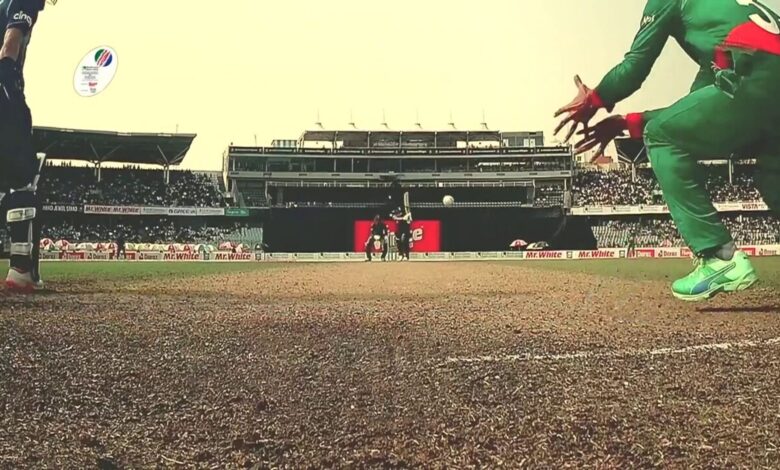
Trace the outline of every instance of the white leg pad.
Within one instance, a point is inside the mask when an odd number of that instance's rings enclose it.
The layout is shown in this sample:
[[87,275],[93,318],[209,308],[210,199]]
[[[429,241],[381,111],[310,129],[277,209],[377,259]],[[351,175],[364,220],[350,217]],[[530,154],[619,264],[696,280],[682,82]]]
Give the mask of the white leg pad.
[[22,208],[12,209],[8,210],[7,215],[7,223],[15,223],[29,221],[35,219],[38,211],[34,208]]

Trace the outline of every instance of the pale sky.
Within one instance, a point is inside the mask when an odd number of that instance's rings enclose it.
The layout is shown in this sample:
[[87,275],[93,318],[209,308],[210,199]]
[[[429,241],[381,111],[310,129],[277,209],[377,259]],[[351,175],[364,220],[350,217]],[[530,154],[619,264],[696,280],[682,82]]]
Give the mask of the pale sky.
[[[594,86],[628,49],[641,18],[645,0],[355,0],[222,0],[214,3],[201,0],[60,0],[57,6],[46,6],[34,31],[25,72],[28,98],[36,125],[131,132],[172,132],[176,130],[199,134],[183,166],[203,170],[221,170],[221,155],[231,141],[238,145],[267,145],[275,138],[297,138],[305,128],[313,128],[318,109],[325,128],[347,128],[351,111],[359,128],[379,128],[384,108],[391,129],[412,129],[417,111],[425,129],[445,129],[451,112],[459,129],[478,129],[484,111],[490,128],[503,131],[542,130],[550,137],[555,124],[553,111],[574,97],[573,74],[580,73],[585,83]],[[687,92],[697,68],[671,41],[642,91],[617,107],[616,112],[638,111],[669,105]],[[115,80],[100,96],[80,98],[73,89],[73,74],[83,55],[102,44],[115,48],[120,62]]]

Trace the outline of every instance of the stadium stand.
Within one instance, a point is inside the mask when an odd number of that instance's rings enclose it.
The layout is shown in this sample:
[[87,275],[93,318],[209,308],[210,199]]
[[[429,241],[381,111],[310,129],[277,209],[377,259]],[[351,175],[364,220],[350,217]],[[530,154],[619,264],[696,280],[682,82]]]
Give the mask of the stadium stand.
[[[661,190],[650,169],[639,169],[636,177],[633,181],[630,171],[601,171],[595,170],[578,172],[574,180],[574,189],[576,206],[630,205],[659,204],[663,201]],[[736,167],[732,182],[730,183],[723,167],[701,165],[707,176],[707,186],[711,193],[714,202],[754,202],[762,200],[754,184],[754,166],[742,165]]]
[[47,165],[40,189],[44,204],[83,204],[161,206],[170,207],[224,207],[226,204],[221,191],[209,175],[187,171],[170,171],[169,182],[165,183],[165,176],[163,170],[143,170],[136,167],[127,167],[120,169],[102,169],[99,182],[93,169],[82,167]]
[[629,205],[654,204],[660,202],[662,196],[656,181],[646,172],[639,173],[635,181],[632,181],[632,174],[627,171],[583,171],[576,174],[573,184],[573,189],[575,200],[575,205],[582,206]]
[[[608,207],[654,205],[664,205],[663,195],[651,169],[647,167],[647,154],[640,141],[618,140],[617,145],[620,162],[634,170],[604,171],[600,169],[579,170],[573,179],[574,206],[579,207],[603,206]],[[628,211],[621,215],[591,217],[591,226],[599,247],[606,248],[627,247],[633,237],[636,246],[680,247],[685,245],[677,232],[674,223],[668,215],[631,215]],[[715,203],[761,203],[761,197],[755,185],[756,166],[749,159],[734,162],[707,162],[701,164],[701,170],[704,174],[707,188]],[[780,220],[766,212],[730,212],[720,214],[738,244],[749,245],[774,244],[780,242]]]
[[[36,127],[33,136],[37,151],[45,152],[49,161],[44,170],[39,188],[43,203],[42,238],[67,241],[72,244],[113,242],[121,233],[128,243],[145,243],[166,244],[189,243],[216,244],[228,242],[253,246],[262,243],[263,233],[260,220],[249,218],[249,211],[235,208],[226,200],[222,173],[195,172],[173,169],[181,164],[196,136],[192,134],[142,134]],[[4,225],[0,230],[0,243],[7,237]]]
[[[593,231],[598,243],[599,248],[618,248],[627,247],[633,237],[636,246],[673,247],[681,247],[685,245],[678,233],[673,221],[667,217],[625,217],[618,219],[594,218],[592,222]],[[780,243],[780,218],[764,215],[740,215],[723,215],[724,222],[731,231],[738,244],[747,245],[768,245]]]
[[[635,169],[635,175],[629,170],[606,171],[598,170],[578,171],[573,180],[574,205],[578,207],[628,205],[663,204],[662,193],[652,170],[647,167],[647,155],[642,143],[626,139],[618,139],[617,146],[619,159],[622,163]],[[716,203],[745,202],[757,202],[762,200],[755,186],[755,176],[756,166],[746,159],[731,165],[725,162],[701,164],[701,169],[706,175],[707,187]],[[729,171],[730,165],[733,170],[729,179]]]
[[[329,148],[228,148],[222,175],[170,169],[182,161],[194,137],[145,134],[133,135],[42,128],[36,130],[36,139],[59,163],[47,165],[41,185],[44,204],[60,207],[45,215],[43,236],[53,240],[66,240],[76,243],[98,243],[114,240],[121,232],[129,243],[218,243],[227,241],[255,246],[263,242],[262,222],[226,216],[231,205],[258,210],[276,221],[309,218],[321,228],[341,216],[341,225],[350,229],[356,217],[369,217],[399,205],[387,196],[401,186],[412,194],[412,206],[433,220],[441,219],[452,225],[475,216],[467,209],[484,208],[482,215],[503,210],[530,210],[522,218],[550,208],[570,207],[663,205],[663,195],[641,149],[630,142],[621,143],[621,163],[634,170],[573,169],[571,155],[561,148],[463,147],[457,142],[481,139],[504,141],[500,133],[307,132],[304,136],[332,141]],[[670,217],[661,213],[642,214],[616,211],[615,215],[590,215],[578,221],[600,248],[620,248],[628,245],[670,247],[684,246]],[[714,202],[758,202],[761,198],[754,185],[755,166],[743,163],[735,165],[712,164],[702,165]],[[780,244],[780,221],[764,212],[731,212],[721,215],[740,244]],[[135,216],[98,214],[84,209],[86,205],[204,209],[186,217],[172,217],[173,213],[145,213]],[[460,211],[443,212],[442,196],[452,194]],[[224,209],[222,217],[209,215],[209,209]],[[95,166],[74,166],[69,160],[88,162]],[[106,168],[107,161],[126,165],[119,168]],[[318,208],[324,209],[322,221],[315,216]],[[163,169],[144,169],[156,163]]]
[[733,182],[729,183],[728,176],[724,172],[722,168],[711,167],[708,175],[708,188],[712,194],[715,202],[752,202],[761,201],[762,199],[755,185],[755,181],[754,176],[755,166],[742,165],[735,167],[733,178]]
[[262,235],[244,223],[234,222],[221,223],[211,222],[207,224],[195,225],[164,217],[125,218],[117,220],[99,216],[92,216],[46,223],[43,227],[43,237],[55,240],[67,240],[72,243],[92,243],[112,241],[120,234],[124,234],[127,241],[134,243],[215,243],[223,241],[254,243],[262,240]]
[[536,188],[533,205],[538,208],[561,207],[564,203],[564,195],[565,189],[562,184],[555,185],[554,183],[550,185],[541,185]]

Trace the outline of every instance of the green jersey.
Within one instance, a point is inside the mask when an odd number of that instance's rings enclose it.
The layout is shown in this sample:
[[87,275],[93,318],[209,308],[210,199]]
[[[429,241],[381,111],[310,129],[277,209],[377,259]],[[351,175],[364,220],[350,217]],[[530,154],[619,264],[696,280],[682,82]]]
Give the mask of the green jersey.
[[714,83],[713,63],[724,67],[725,50],[732,49],[756,50],[780,55],[780,16],[763,3],[756,0],[648,0],[642,18],[639,31],[623,61],[609,72],[595,90],[608,109],[637,91],[647,77],[669,38],[673,38],[701,68],[692,88],[695,90]]

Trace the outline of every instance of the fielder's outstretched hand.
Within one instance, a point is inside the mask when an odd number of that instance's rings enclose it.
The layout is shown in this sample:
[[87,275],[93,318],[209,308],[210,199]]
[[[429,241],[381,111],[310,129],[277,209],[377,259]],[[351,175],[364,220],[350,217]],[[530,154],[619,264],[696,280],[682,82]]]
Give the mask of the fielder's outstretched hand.
[[607,118],[592,127],[581,130],[577,134],[583,136],[581,140],[575,144],[575,154],[580,154],[588,151],[598,146],[597,157],[603,154],[607,146],[616,138],[624,135],[628,128],[628,125],[625,117],[621,115],[615,115]]
[[600,101],[594,91],[584,84],[578,74],[574,79],[574,83],[578,89],[578,95],[567,105],[558,110],[555,114],[556,118],[567,112],[568,114],[559,124],[553,133],[556,135],[568,124],[572,124],[564,141],[568,143],[581,123],[586,130],[588,128],[588,124],[601,106]]

